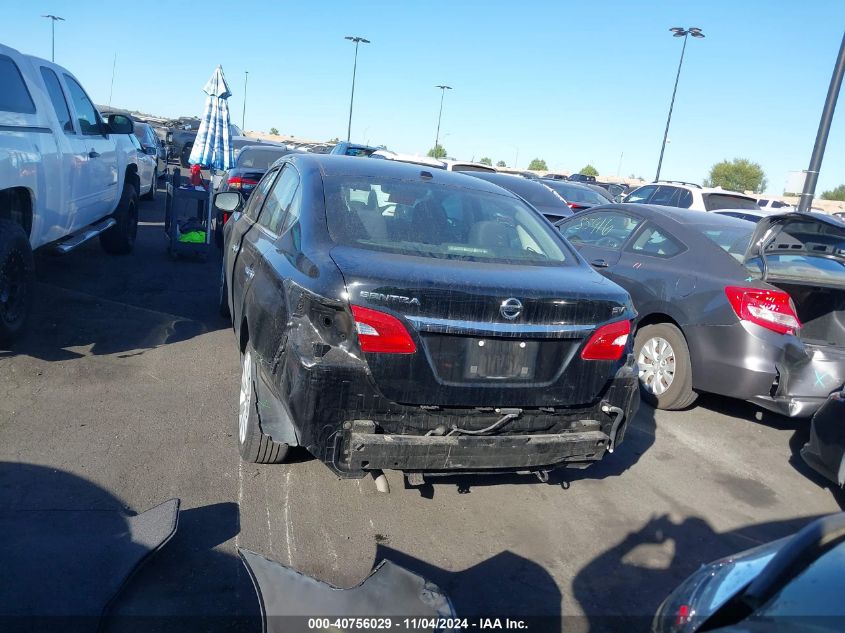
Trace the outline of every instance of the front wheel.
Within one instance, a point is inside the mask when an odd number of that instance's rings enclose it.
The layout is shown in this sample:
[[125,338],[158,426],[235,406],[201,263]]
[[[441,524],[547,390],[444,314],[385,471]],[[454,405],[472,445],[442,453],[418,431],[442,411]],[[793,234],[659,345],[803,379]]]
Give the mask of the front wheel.
[[34,260],[28,237],[19,224],[8,220],[0,219],[0,344],[6,344],[17,338],[23,333],[31,308],[34,291]]
[[129,254],[133,249],[137,233],[138,221],[138,194],[133,184],[125,182],[120,202],[113,215],[116,224],[104,232],[100,234],[100,244],[107,253],[114,254]]
[[634,352],[637,358],[641,390],[644,399],[658,409],[675,410],[686,408],[696,400],[697,394],[692,388],[692,374],[689,350],[682,332],[674,325],[667,322],[643,327],[637,331],[634,341]]
[[238,441],[239,453],[245,462],[271,464],[283,462],[288,450],[288,444],[276,442],[269,436],[262,432],[258,412],[258,401],[256,394],[257,371],[255,353],[249,340],[242,355],[242,374],[239,398],[238,429]]

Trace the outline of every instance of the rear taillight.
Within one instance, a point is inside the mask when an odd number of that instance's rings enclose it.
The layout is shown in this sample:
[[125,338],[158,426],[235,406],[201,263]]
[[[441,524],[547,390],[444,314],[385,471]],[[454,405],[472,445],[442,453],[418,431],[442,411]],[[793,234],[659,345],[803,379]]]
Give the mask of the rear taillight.
[[416,347],[410,335],[404,325],[397,319],[389,314],[363,307],[353,305],[351,309],[354,318],[359,342],[363,352],[409,354],[416,352]]
[[259,183],[256,180],[239,177],[233,177],[228,179],[227,183],[229,188],[236,189],[240,189],[246,187],[253,187]]
[[223,219],[223,224],[225,225],[228,221],[231,216],[231,213],[225,212],[224,211],[222,215]]
[[630,321],[626,320],[604,325],[594,332],[581,353],[581,358],[585,360],[618,360],[622,355],[626,347],[631,328]]
[[728,299],[733,309],[739,318],[756,324],[781,334],[794,334],[801,326],[790,297],[785,291],[729,286],[724,288]]

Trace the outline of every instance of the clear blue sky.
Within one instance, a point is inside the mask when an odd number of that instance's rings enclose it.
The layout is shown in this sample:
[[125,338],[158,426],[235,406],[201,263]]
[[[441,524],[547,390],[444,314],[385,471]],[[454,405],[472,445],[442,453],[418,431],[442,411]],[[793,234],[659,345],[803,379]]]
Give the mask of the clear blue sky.
[[[781,193],[788,170],[806,169],[845,21],[845,0],[747,0],[435,1],[417,2],[377,1],[275,2],[217,1],[122,3],[44,0],[17,2],[3,0],[0,41],[27,53],[50,58],[50,26],[40,14],[55,13],[68,20],[57,24],[56,61],[76,73],[97,103],[108,103],[113,57],[118,56],[112,104],[164,115],[199,115],[205,98],[201,89],[217,63],[222,65],[233,94],[229,102],[234,122],[240,124],[245,70],[249,71],[246,128],[322,139],[345,138],[354,47],[343,36],[362,35],[373,42],[360,48],[352,137],[400,151],[425,153],[434,143],[441,82],[455,87],[446,95],[440,139],[451,156],[466,159],[487,156],[523,167],[534,157],[544,158],[551,169],[576,170],[591,162],[602,173],[616,173],[623,152],[621,173],[653,178],[681,45],[667,30],[673,26],[699,26],[708,37],[688,43],[663,170],[663,177],[701,182],[714,162],[743,156],[763,165],[771,192]],[[845,99],[843,95],[830,137],[817,193],[845,182]]]

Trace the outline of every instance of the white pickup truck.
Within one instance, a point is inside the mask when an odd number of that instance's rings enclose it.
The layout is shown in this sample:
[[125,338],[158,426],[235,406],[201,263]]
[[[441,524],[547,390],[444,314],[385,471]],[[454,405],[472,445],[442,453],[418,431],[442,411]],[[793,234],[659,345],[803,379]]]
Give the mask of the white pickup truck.
[[0,44],[0,345],[6,345],[23,332],[31,306],[34,289],[34,250],[49,247],[65,254],[97,235],[105,252],[121,255],[132,251],[137,230],[139,181],[137,149],[128,136],[133,130],[133,122],[123,115],[111,115],[105,122],[81,85],[69,71],[49,61],[26,55]]

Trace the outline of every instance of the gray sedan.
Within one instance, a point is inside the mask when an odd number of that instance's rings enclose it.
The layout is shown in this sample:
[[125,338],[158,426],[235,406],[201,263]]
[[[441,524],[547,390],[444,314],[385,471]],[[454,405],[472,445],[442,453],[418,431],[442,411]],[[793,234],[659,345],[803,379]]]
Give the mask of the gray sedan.
[[811,416],[845,381],[845,228],[835,220],[818,214],[785,213],[763,218],[758,223],[702,212],[650,205],[620,204],[592,208],[558,224],[565,237],[603,274],[629,291],[638,312],[634,347],[645,397],[661,409],[679,409],[691,405],[699,392],[711,392],[750,401],[768,410],[795,417]]

